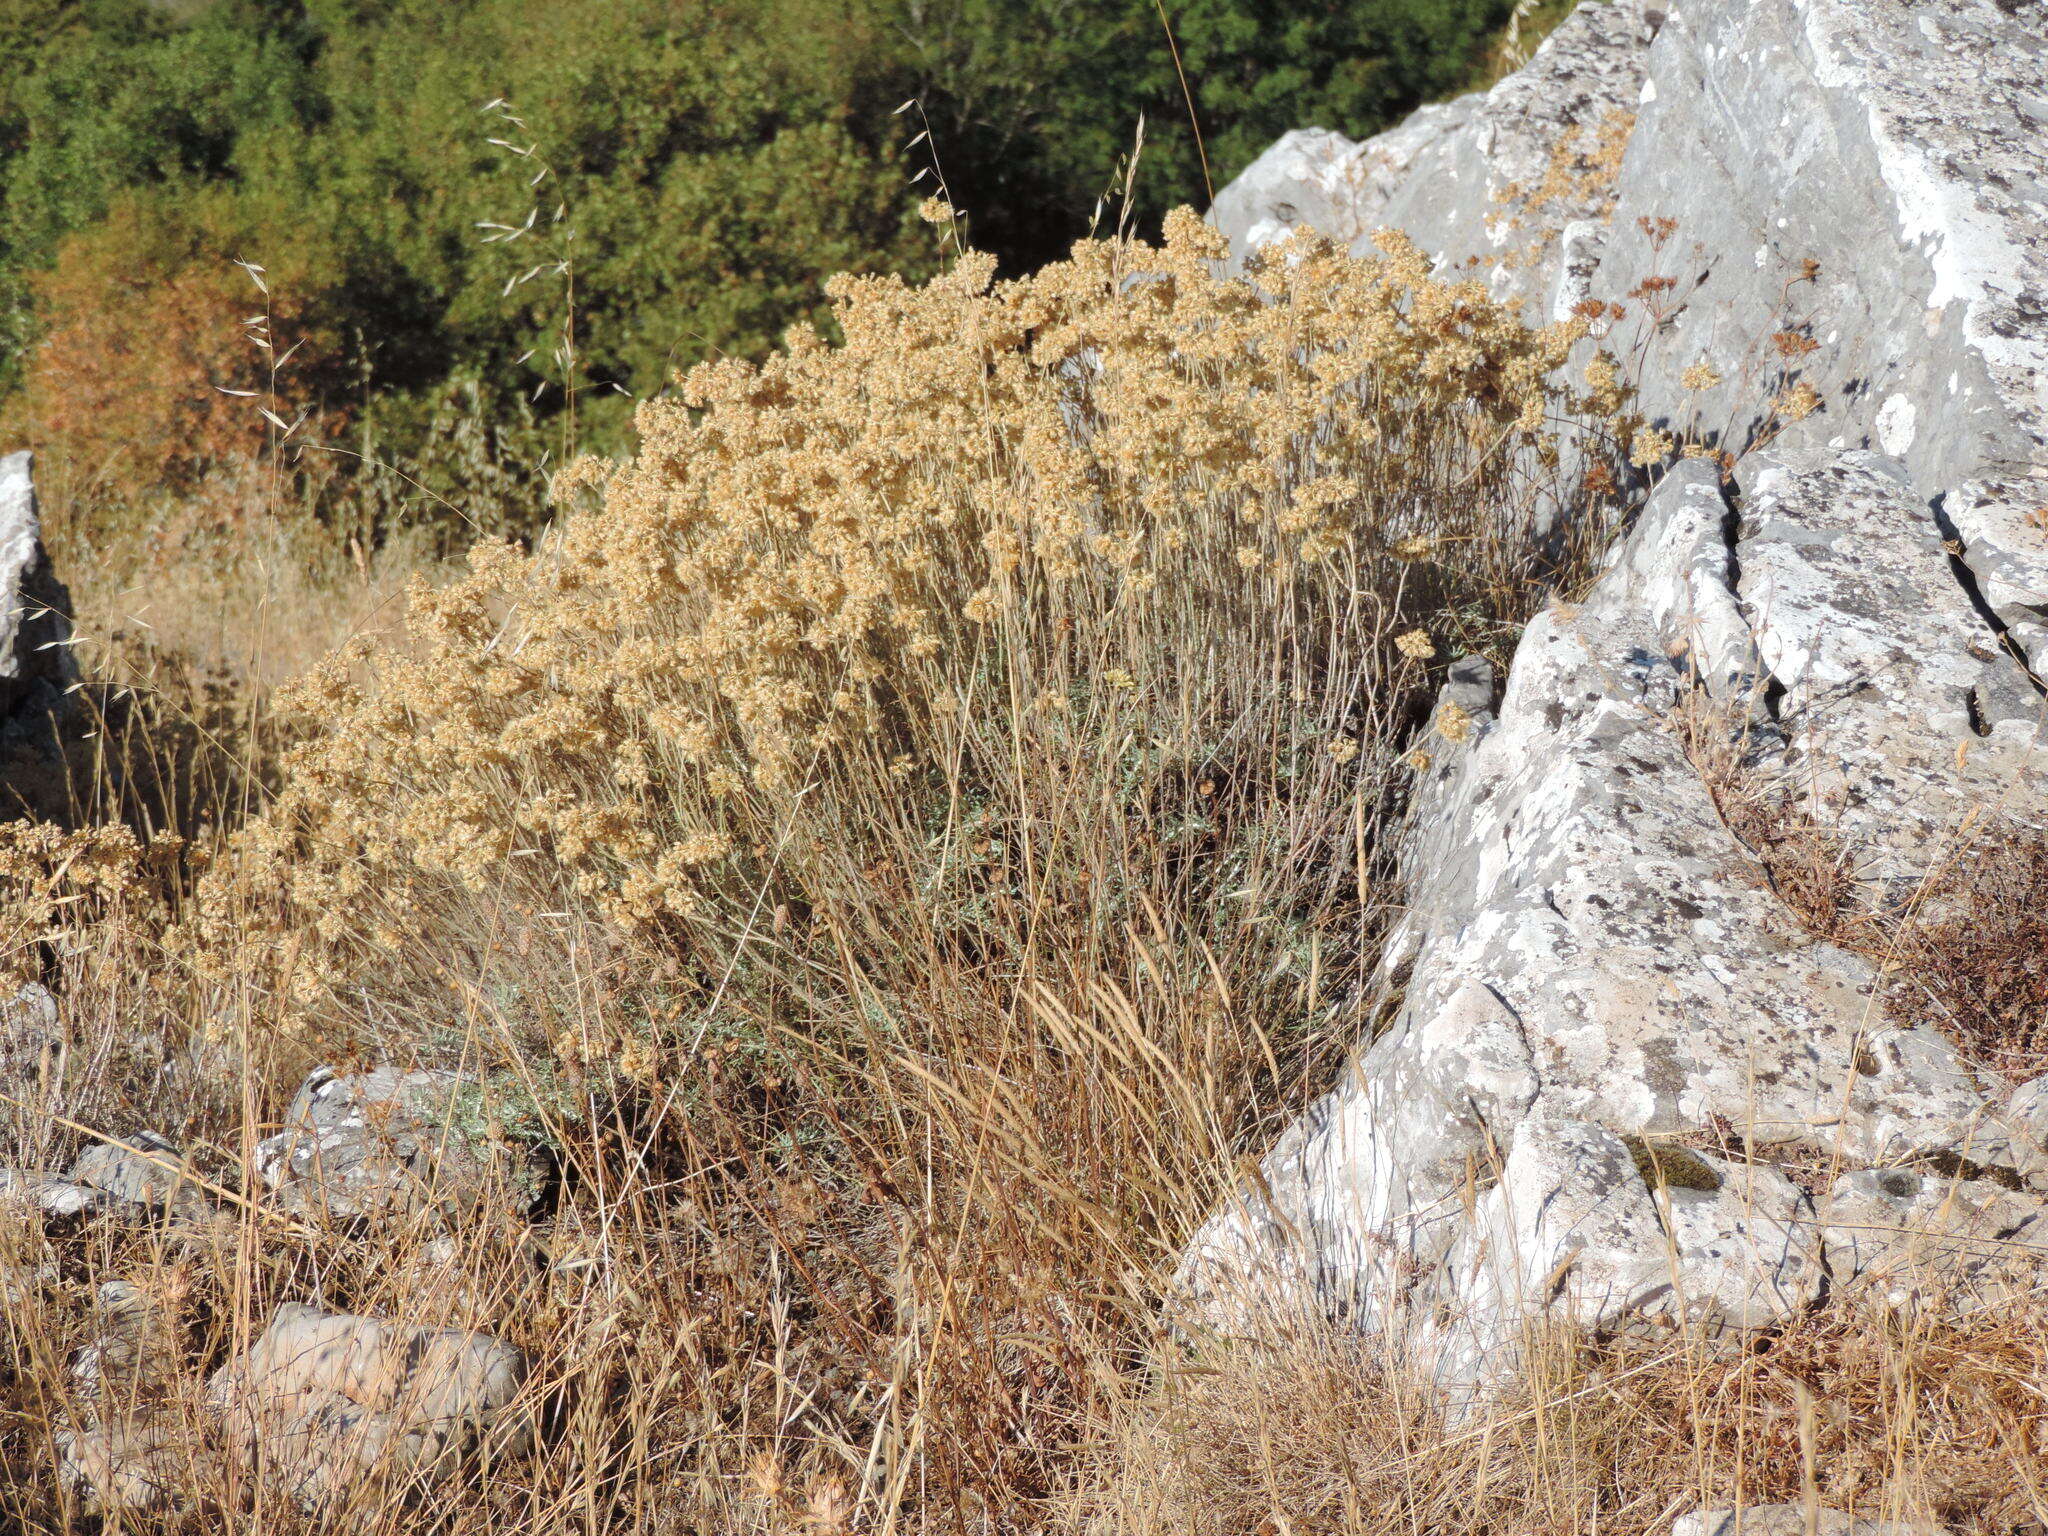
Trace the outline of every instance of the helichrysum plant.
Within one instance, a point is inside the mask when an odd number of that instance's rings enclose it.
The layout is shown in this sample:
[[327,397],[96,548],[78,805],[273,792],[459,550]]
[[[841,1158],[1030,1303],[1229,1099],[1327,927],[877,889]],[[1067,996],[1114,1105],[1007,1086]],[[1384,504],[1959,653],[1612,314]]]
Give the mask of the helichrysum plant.
[[[348,648],[298,684],[292,705],[319,728],[290,760],[279,797],[212,878],[184,937],[204,969],[281,989],[273,1016],[311,1024],[358,1018],[377,996],[416,1010],[459,973],[484,974],[574,915],[620,952],[658,956],[682,986],[717,987],[742,955],[818,942],[831,916],[803,873],[813,829],[824,827],[850,869],[881,823],[936,816],[927,891],[996,866],[976,901],[1044,877],[1039,815],[1013,803],[1091,752],[1155,774],[1168,739],[1225,742],[1252,710],[1293,711],[1317,774],[1397,774],[1397,688],[1422,681],[1429,659],[1500,642],[1570,565],[1538,531],[1598,524],[1560,468],[1559,433],[1630,431],[1611,368],[1578,393],[1559,372],[1584,322],[1534,329],[1475,284],[1435,282],[1420,251],[1390,233],[1373,260],[1303,237],[1256,260],[1246,282],[1219,276],[1222,238],[1184,209],[1159,244],[1095,241],[1027,279],[996,283],[991,258],[969,251],[922,288],[888,277],[837,278],[829,289],[843,340],[800,329],[768,360],[705,363],[638,411],[639,451],[628,463],[583,461],[560,476],[561,523],[531,551],[481,544],[464,579],[412,593],[407,650]],[[1011,832],[953,851],[970,800]]]

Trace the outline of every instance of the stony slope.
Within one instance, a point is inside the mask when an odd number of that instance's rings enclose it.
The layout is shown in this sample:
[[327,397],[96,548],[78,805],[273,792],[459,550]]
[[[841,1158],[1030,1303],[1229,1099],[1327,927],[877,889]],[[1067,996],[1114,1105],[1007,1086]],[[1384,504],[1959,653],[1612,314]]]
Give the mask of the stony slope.
[[[1476,727],[1436,737],[1409,858],[1411,905],[1381,969],[1386,1027],[1189,1250],[1187,1281],[1222,1316],[1303,1304],[1405,1334],[1448,1382],[1497,1371],[1532,1317],[1613,1329],[1696,1319],[1719,1331],[1755,1328],[1867,1277],[1903,1297],[1909,1233],[1916,1276],[1993,1297],[2048,1247],[2048,1095],[1960,1020],[1899,1003],[1887,965],[1938,927],[1965,874],[2013,858],[2048,826],[2040,737],[2048,537],[2048,7],[2009,0],[1689,0],[1668,11],[1584,5],[1515,78],[1360,145],[1321,131],[1288,135],[1219,197],[1214,215],[1240,254],[1304,221],[1363,248],[1389,222],[1504,292],[1561,316],[1589,297],[1620,303],[1603,340],[1632,360],[1649,414],[1733,457],[1676,464],[1588,602],[1544,613],[1523,637],[1501,700],[1469,669],[1447,700]],[[1823,911],[1787,849],[1829,884]],[[1687,390],[1681,377],[1704,361],[1719,385]]]

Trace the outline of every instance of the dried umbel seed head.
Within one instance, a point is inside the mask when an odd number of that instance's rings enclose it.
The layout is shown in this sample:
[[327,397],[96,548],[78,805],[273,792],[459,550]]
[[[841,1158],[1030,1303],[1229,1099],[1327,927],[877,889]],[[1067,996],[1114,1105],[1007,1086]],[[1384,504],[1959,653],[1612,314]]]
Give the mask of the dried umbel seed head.
[[1777,414],[1787,421],[1797,422],[1811,416],[1820,408],[1822,401],[1818,392],[1809,382],[1801,381],[1789,389],[1780,393],[1773,401],[1773,407]]
[[1395,647],[1400,654],[1411,659],[1426,661],[1434,658],[1438,651],[1425,630],[1413,629],[1396,636]]
[[1658,464],[1670,456],[1676,445],[1676,439],[1669,433],[1654,428],[1643,428],[1635,433],[1630,445],[1630,463],[1636,467],[1645,468]]

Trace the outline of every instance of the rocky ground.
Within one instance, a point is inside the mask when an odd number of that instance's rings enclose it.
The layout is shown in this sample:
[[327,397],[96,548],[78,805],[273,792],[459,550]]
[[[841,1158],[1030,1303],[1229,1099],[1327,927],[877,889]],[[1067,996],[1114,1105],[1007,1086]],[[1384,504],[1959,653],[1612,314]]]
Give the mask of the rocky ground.
[[1593,594],[1531,624],[1499,689],[1477,671],[1446,692],[1410,865],[1414,898],[1382,965],[1382,1018],[1345,1079],[1265,1160],[1263,1183],[1214,1217],[1187,1254],[1186,1279],[1225,1316],[1301,1304],[1402,1336],[1460,1391],[1512,1371],[1517,1339],[1539,1318],[1603,1332],[1668,1329],[1685,1319],[1739,1336],[1860,1285],[1898,1306],[1983,1307],[2033,1290],[2048,1243],[2048,1122],[2041,955],[2026,941],[1972,950],[1971,965],[2026,994],[1995,1024],[1925,978],[1957,960],[1957,925],[1984,933],[2048,892],[2010,889],[1984,903],[1984,871],[2027,868],[2048,824],[2041,732],[2048,574],[2048,12],[1989,0],[1694,0],[1666,8],[1585,4],[1516,77],[1360,145],[1319,130],[1288,135],[1219,197],[1215,215],[1240,254],[1306,224],[1364,247],[1389,223],[1492,286],[1563,316],[1588,312],[1631,367],[1644,409],[1694,450],[1669,468]]
[[[1642,458],[1653,486],[1593,590],[1531,622],[1504,677],[1476,656],[1459,663],[1414,751],[1419,798],[1402,861],[1408,901],[1380,962],[1369,1030],[1344,1075],[1185,1247],[1185,1337],[1310,1315],[1391,1342],[1465,1413],[1510,1387],[1536,1338],[1698,1335],[1728,1346],[1853,1298],[1899,1316],[1962,1316],[2036,1297],[2048,1242],[2048,802],[2040,745],[2048,658],[2048,11],[2016,0],[1625,0],[1583,5],[1516,76],[1361,144],[1320,129],[1288,134],[1216,200],[1236,260],[1304,225],[1366,250],[1381,227],[1402,227],[1449,270],[1557,319],[1587,319],[1583,364],[1609,350],[1671,452]],[[166,1137],[74,1125],[63,1166],[0,1168],[0,1194],[34,1237],[0,1275],[11,1302],[64,1274],[91,1293],[91,1329],[62,1363],[68,1408],[54,1438],[66,1481],[101,1510],[166,1506],[193,1460],[276,1473],[306,1511],[359,1498],[365,1477],[427,1478],[527,1453],[543,1430],[522,1351],[469,1321],[459,1274],[420,1282],[448,1304],[432,1324],[328,1309],[311,1281],[202,1371],[181,1344],[177,1300],[84,1261],[88,1233],[117,1229],[229,1253],[251,1223],[367,1233],[394,1219],[437,1233],[407,1260],[430,1271],[480,1210],[533,1237],[521,1273],[541,1285],[567,1269],[542,1235],[557,1171],[504,1138],[461,1073],[362,1062],[314,1070],[271,1135],[247,1147],[248,1190],[213,1183]],[[29,751],[77,681],[38,531],[29,460],[0,461],[0,729]],[[10,1096],[31,1098],[70,1044],[55,996],[33,984],[0,1003]],[[1743,1511],[1744,1531],[1874,1532],[1844,1511],[1790,1507]],[[1737,1513],[1708,1507],[1681,1519],[1682,1536],[1723,1536]]]

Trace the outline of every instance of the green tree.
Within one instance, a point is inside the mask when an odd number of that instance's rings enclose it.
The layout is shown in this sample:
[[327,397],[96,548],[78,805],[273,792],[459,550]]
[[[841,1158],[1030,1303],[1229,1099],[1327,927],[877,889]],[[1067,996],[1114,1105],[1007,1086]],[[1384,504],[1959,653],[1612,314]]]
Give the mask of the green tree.
[[0,389],[13,384],[33,333],[26,274],[50,265],[63,238],[104,218],[116,198],[130,190],[225,178],[236,172],[238,146],[252,127],[285,122],[300,131],[313,104],[303,33],[295,34],[289,15],[243,0],[221,0],[185,23],[140,0],[0,0]]
[[[547,273],[506,293],[505,283],[543,258],[525,253],[539,240],[484,244],[481,225],[521,225],[531,210],[574,265],[579,357],[589,385],[643,394],[661,388],[671,370],[718,351],[760,352],[794,320],[823,312],[822,280],[839,269],[914,266],[928,243],[916,239],[886,111],[861,112],[858,85],[874,71],[844,69],[846,42],[803,33],[801,11],[676,0],[597,0],[574,6],[534,7],[526,0],[388,0],[370,7],[357,1],[317,7],[326,128],[312,141],[273,129],[243,152],[268,181],[295,183],[311,218],[349,232],[345,246],[366,254],[362,280],[382,274],[364,307],[405,322],[377,346],[379,374],[397,385],[421,384],[461,362],[489,361],[509,386],[508,362],[531,351],[544,360],[569,296]],[[513,102],[530,132],[525,159],[487,142],[499,126],[478,109],[493,98]],[[543,162],[552,171],[542,187],[527,184]]]
[[[837,270],[928,268],[934,242],[912,219],[908,178],[936,153],[974,239],[1016,271],[1064,253],[1117,178],[1142,113],[1147,126],[1132,210],[1141,223],[1209,193],[1187,103],[1202,126],[1209,179],[1219,186],[1283,129],[1313,121],[1361,135],[1467,79],[1507,0],[467,0],[0,0],[0,394],[16,385],[40,326],[33,295],[67,241],[129,211],[205,202],[207,231],[261,231],[265,248],[222,252],[293,272],[352,357],[359,421],[373,397],[392,432],[431,418],[453,383],[485,402],[531,395],[543,430],[570,383],[582,391],[577,424],[601,444],[622,438],[629,395],[659,391],[675,369],[719,353],[760,354],[792,321],[824,318],[822,280]],[[126,249],[120,238],[77,246],[62,288],[69,335],[93,335],[90,252]],[[519,155],[486,142],[500,123],[477,110],[493,98],[514,104]],[[574,315],[574,367],[551,360]],[[134,300],[106,273],[112,316]],[[925,115],[895,113],[914,94]],[[905,142],[928,121],[930,145]]]
[[[914,89],[923,94],[949,181],[970,216],[975,238],[1021,268],[1056,256],[1085,229],[1099,196],[1112,188],[1142,113],[1147,126],[1134,212],[1149,223],[1175,203],[1206,203],[1209,188],[1188,119],[1191,95],[1207,153],[1209,178],[1218,189],[1282,132],[1312,123],[1361,136],[1382,129],[1421,101],[1462,86],[1509,8],[1509,0],[905,0],[887,0]],[[1181,56],[1177,70],[1165,23],[1169,22]]]

